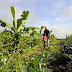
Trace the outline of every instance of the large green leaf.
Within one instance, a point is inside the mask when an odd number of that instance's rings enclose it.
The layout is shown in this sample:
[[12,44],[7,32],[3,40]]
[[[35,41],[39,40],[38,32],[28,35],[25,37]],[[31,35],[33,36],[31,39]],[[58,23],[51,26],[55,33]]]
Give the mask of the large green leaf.
[[22,20],[23,19],[17,19],[17,32],[22,25],[23,25]]
[[7,26],[6,25],[6,24],[2,22],[1,25],[3,27]]
[[11,13],[12,11],[13,18],[15,18],[16,12],[16,7],[10,7]]
[[11,28],[12,27],[11,24],[8,23],[2,20],[0,20],[1,26],[4,27],[7,25],[8,26]]
[[34,31],[38,29],[40,28],[36,27],[29,27],[29,29],[32,29],[30,30]]
[[30,35],[31,36],[35,36],[38,32],[37,31],[33,31]]
[[42,33],[41,29],[40,32],[39,30],[40,34]]
[[12,11],[13,21],[13,26],[15,27],[15,31],[17,31],[17,25],[16,14],[16,7],[10,7],[11,13]]
[[13,19],[13,25],[15,28],[15,21]]
[[34,65],[34,71],[36,71],[37,72],[39,68],[39,59],[35,58],[33,63]]
[[26,20],[28,16],[29,12],[30,11],[23,11],[23,12],[22,16],[21,14],[22,20]]
[[18,19],[17,22],[17,32],[19,30],[22,25],[23,25],[22,20],[26,20],[28,16],[29,12],[30,11],[23,11],[23,14],[20,16],[23,18]]
[[45,28],[43,27],[45,26],[41,26],[41,29]]
[[44,26],[41,26],[41,30],[39,31],[40,33],[41,35],[44,28]]
[[52,31],[49,32],[52,33]]
[[11,31],[12,29],[15,33],[15,27],[11,27]]

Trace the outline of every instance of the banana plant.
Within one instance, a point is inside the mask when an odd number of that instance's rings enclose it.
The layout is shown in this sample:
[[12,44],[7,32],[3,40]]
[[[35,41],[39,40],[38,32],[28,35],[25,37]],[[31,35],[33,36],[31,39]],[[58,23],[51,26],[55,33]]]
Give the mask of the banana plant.
[[1,25],[0,26],[5,27],[6,26],[10,27],[12,31],[17,32],[18,32],[20,28],[23,24],[22,22],[23,20],[27,20],[27,19],[29,12],[30,11],[23,11],[23,12],[20,19],[16,19],[16,7],[10,7],[11,12],[13,17],[13,26],[10,24],[0,19],[0,23]]
[[34,27],[30,27],[30,28],[32,32],[31,31],[30,36],[34,37],[38,32],[37,30],[40,28]]
[[[10,7],[11,12],[13,17],[13,26],[10,24],[0,19],[0,26],[5,27],[6,26],[10,27],[13,33],[14,38],[13,42],[14,40],[14,45],[16,45],[20,42],[19,41],[21,35],[21,31],[20,29],[21,27],[22,26],[26,26],[23,24],[26,24],[21,21],[26,20],[27,20],[27,16],[28,18],[29,11],[23,11],[23,12],[20,19],[16,19],[16,7]],[[20,30],[20,31],[19,31],[19,30]]]
[[33,37],[39,32],[35,31],[39,29],[38,27],[24,27],[23,31],[26,35],[27,32],[31,37]]

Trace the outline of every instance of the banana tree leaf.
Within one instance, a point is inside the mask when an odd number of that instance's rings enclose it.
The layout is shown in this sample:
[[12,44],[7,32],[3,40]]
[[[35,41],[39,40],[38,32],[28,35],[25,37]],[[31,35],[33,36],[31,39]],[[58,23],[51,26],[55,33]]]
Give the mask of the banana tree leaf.
[[30,35],[31,36],[33,36],[37,34],[38,32],[37,31],[33,31]]
[[28,16],[29,12],[30,11],[23,11],[23,12],[22,16],[21,14],[22,20],[26,20]]
[[43,27],[45,26],[41,26],[41,29],[45,28]]
[[23,11],[23,14],[21,16],[22,18],[17,20],[17,32],[22,25],[23,25],[22,20],[26,20],[28,16],[29,12],[30,11]]
[[16,29],[17,29],[17,25],[16,14],[16,7],[10,7],[10,9],[12,13],[13,18],[14,20],[13,21],[13,25],[15,28]]
[[7,27],[8,25],[11,29],[12,25],[2,20],[0,20],[1,26],[4,27],[7,25]]
[[15,21],[13,19],[13,25],[15,28]]
[[52,33],[52,31],[49,32]]
[[15,18],[16,14],[16,7],[10,7],[10,9],[12,13],[13,18]]
[[1,25],[3,27],[7,26],[6,25],[6,24],[2,22]]
[[24,24],[21,26],[25,28],[26,27]]
[[40,32],[39,30],[40,34],[42,33],[41,29]]
[[44,26],[41,26],[41,30],[39,31],[40,33],[41,35],[44,28]]
[[17,19],[17,32],[23,24],[22,21],[22,19]]
[[35,30],[40,28],[37,27],[27,27],[33,31],[35,31]]
[[15,27],[11,27],[11,31],[12,29],[15,33]]

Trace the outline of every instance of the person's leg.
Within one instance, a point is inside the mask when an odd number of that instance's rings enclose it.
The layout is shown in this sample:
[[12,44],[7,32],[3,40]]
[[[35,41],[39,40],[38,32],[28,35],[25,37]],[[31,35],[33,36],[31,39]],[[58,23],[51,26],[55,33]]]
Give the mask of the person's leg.
[[45,47],[45,40],[44,42],[44,49]]
[[46,42],[44,40],[44,48],[42,49],[46,49]]
[[49,37],[47,35],[47,46],[49,46]]

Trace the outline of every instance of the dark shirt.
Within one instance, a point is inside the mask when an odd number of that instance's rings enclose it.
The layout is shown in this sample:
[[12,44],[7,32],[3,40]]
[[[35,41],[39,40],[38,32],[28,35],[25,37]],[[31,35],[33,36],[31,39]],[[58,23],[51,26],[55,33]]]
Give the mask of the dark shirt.
[[49,32],[50,34],[49,30],[44,30],[44,34],[45,32],[46,36],[49,36]]

